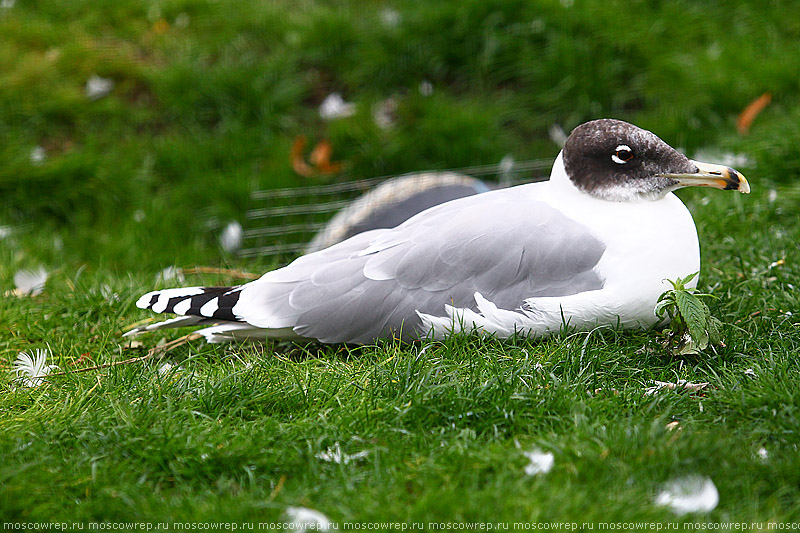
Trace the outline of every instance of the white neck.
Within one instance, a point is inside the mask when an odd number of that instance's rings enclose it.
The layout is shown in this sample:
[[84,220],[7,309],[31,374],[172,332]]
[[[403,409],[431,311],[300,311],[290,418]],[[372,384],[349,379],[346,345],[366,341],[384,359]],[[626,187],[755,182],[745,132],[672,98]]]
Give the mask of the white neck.
[[669,194],[670,190],[655,191],[648,193],[644,193],[628,187],[622,186],[616,186],[604,188],[592,194],[581,191],[572,181],[566,172],[563,160],[563,151],[560,152],[555,161],[551,172],[550,181],[554,188],[559,188],[559,194],[576,193],[582,196],[587,196],[601,201],[618,202],[648,202],[661,200]]

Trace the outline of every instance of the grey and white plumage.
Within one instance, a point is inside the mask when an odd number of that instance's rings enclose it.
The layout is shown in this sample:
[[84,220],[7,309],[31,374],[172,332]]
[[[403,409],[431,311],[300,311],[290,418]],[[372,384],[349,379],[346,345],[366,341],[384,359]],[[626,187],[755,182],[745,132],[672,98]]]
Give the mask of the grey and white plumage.
[[550,180],[461,198],[427,209],[393,228],[368,231],[306,256],[240,287],[171,289],[147,293],[136,302],[138,307],[182,315],[175,319],[133,330],[127,334],[182,325],[212,325],[200,331],[210,342],[272,338],[313,339],[328,343],[368,343],[380,338],[439,338],[455,331],[476,330],[505,337],[516,333],[541,336],[559,331],[565,325],[583,330],[605,324],[647,328],[657,322],[652,310],[667,280],[699,271],[699,246],[695,226],[687,209],[671,191],[680,187],[697,185],[750,192],[746,179],[733,169],[691,161],[649,132],[622,121],[603,119],[580,125],[571,134],[553,166]]

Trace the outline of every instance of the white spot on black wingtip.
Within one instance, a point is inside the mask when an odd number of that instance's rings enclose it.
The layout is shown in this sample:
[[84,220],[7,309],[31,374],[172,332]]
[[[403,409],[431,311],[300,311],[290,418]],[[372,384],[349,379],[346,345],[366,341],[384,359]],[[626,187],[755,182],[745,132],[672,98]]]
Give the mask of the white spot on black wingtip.
[[210,300],[201,306],[199,310],[199,314],[206,317],[214,317],[216,312],[219,308],[219,297],[215,297]]
[[185,315],[189,310],[191,306],[191,298],[187,298],[174,305],[173,310],[174,313],[180,315]]

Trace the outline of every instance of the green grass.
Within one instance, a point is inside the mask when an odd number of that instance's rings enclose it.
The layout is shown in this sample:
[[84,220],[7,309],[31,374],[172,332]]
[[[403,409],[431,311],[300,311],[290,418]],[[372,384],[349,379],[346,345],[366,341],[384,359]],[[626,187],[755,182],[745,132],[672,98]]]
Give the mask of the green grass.
[[[597,1],[291,2],[39,2],[18,1],[0,12],[0,222],[14,231],[0,240],[0,289],[11,290],[16,270],[44,265],[53,272],[41,296],[0,298],[0,514],[5,520],[128,521],[280,521],[289,506],[317,508],[334,521],[576,521],[800,522],[800,364],[798,226],[800,159],[800,18],[791,2],[643,3]],[[724,322],[725,347],[698,357],[666,357],[655,332],[566,333],[546,341],[457,338],[428,345],[383,344],[356,348],[280,344],[211,346],[195,340],[155,359],[82,373],[82,355],[100,364],[141,355],[174,332],[145,336],[143,348],[128,348],[119,334],[146,315],[132,306],[165,266],[211,265],[258,272],[275,266],[271,259],[247,261],[224,254],[217,245],[218,224],[242,217],[252,189],[308,184],[290,170],[289,151],[295,135],[332,140],[335,160],[348,164],[342,179],[498,162],[508,152],[518,159],[552,157],[558,150],[546,133],[554,122],[567,129],[601,115],[622,118],[648,128],[691,155],[700,150],[746,154],[751,196],[694,190],[681,192],[697,222],[702,248],[701,289],[715,295],[710,311]],[[679,517],[651,502],[664,482],[690,473],[712,477],[721,500],[712,513]],[[11,363],[20,351],[45,347],[66,374],[35,388],[13,387]],[[333,90],[358,105],[355,117],[328,123],[318,117],[317,106]],[[774,98],[744,137],[735,131],[737,113],[765,91]],[[546,476],[526,477],[524,452],[534,448],[554,453],[556,466]],[[372,106],[391,95],[399,100],[395,127],[383,131],[372,122]],[[644,393],[654,380],[710,382],[702,392]],[[116,81],[110,96],[91,102],[83,94],[86,79],[95,74]],[[369,453],[346,465],[322,461],[317,454],[338,443],[346,454]],[[223,275],[190,276],[186,284],[237,283]],[[36,145],[45,148],[46,160],[35,166],[28,156]],[[423,80],[435,88],[429,97],[417,90]],[[765,462],[755,456],[762,446],[770,453]]]

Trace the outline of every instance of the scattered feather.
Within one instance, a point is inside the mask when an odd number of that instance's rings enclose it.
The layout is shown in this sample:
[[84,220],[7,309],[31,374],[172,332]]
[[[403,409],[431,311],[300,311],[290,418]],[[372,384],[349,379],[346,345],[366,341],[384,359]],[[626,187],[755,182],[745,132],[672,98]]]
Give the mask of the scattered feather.
[[17,358],[13,364],[13,370],[16,374],[16,381],[20,384],[26,387],[34,387],[40,385],[44,382],[44,378],[51,372],[59,367],[55,365],[47,365],[47,359],[51,353],[46,349],[37,349],[32,352],[28,352],[24,351],[19,353]]
[[146,217],[146,213],[142,210],[138,209],[134,211],[133,216],[134,221],[138,223],[142,222]]
[[4,239],[10,236],[14,233],[14,229],[12,227],[8,226],[0,226],[0,240]]
[[36,296],[42,293],[49,275],[48,271],[43,267],[30,270],[19,270],[14,276],[15,289],[13,293],[17,296],[23,297],[26,296]]
[[223,250],[230,253],[237,251],[241,248],[243,240],[243,229],[241,225],[238,221],[232,221],[227,224],[219,238],[219,243]]
[[758,378],[758,376],[752,368],[749,368],[744,371],[744,373],[745,375],[752,378]]
[[549,452],[545,452],[535,449],[528,452],[524,452],[524,454],[530,461],[529,465],[526,465],[524,470],[526,475],[531,476],[548,473],[552,468],[554,464],[554,455]]
[[182,12],[177,15],[174,22],[174,26],[177,28],[184,29],[188,27],[190,23],[190,16],[187,12]]
[[654,395],[663,390],[673,390],[684,389],[697,392],[706,388],[711,383],[707,382],[697,383],[688,382],[687,380],[680,379],[676,382],[670,382],[654,381],[654,385],[645,389],[645,395]]
[[41,146],[36,146],[32,148],[29,157],[29,161],[34,165],[38,166],[44,163],[46,157],[46,153],[45,149]]
[[178,268],[174,266],[169,266],[160,271],[156,276],[156,283],[163,282],[170,282],[185,283],[185,277],[182,269]]
[[763,447],[762,447],[757,451],[756,455],[758,459],[762,462],[766,463],[768,461],[769,457],[769,453],[767,449]]
[[420,94],[427,97],[432,95],[434,91],[434,87],[432,83],[428,80],[424,80],[420,82],[418,89]]
[[719,495],[716,487],[710,477],[690,476],[683,478],[677,479],[667,483],[655,498],[655,504],[659,506],[667,506],[674,512],[679,515],[698,512],[709,512],[717,506],[719,499]]
[[513,173],[515,162],[513,155],[507,153],[500,161],[498,167],[499,182],[503,187],[511,184],[513,180]]
[[548,134],[550,138],[558,147],[562,147],[565,145],[568,135],[560,125],[556,123],[553,123],[548,130]]
[[348,464],[353,461],[366,457],[370,453],[367,451],[362,451],[352,455],[346,454],[342,452],[339,442],[335,442],[334,447],[328,447],[327,450],[316,454],[316,457],[324,461],[331,462],[338,464]]
[[326,120],[331,120],[349,117],[355,114],[356,110],[356,105],[353,103],[346,102],[339,93],[335,92],[328,95],[323,101],[319,108],[320,117]]
[[179,366],[169,362],[165,362],[159,366],[157,370],[158,375],[162,376],[168,374],[172,372],[176,369],[180,369]]
[[768,200],[770,203],[774,203],[778,198],[778,194],[777,190],[771,188],[768,192]]
[[289,529],[300,532],[311,531],[325,531],[330,530],[331,522],[325,515],[318,511],[302,507],[288,507],[286,510],[286,516],[289,521]]
[[87,80],[85,88],[85,96],[91,101],[102,99],[110,94],[114,87],[114,81],[110,79],[104,78],[95,75]]
[[615,395],[613,396],[617,396],[619,395],[619,391],[617,389],[613,388],[606,389],[600,388],[595,388],[591,393],[595,395],[603,393],[609,393]]
[[95,287],[95,291],[101,295],[104,299],[110,303],[117,302],[120,300],[119,294],[113,290],[112,286],[106,283],[102,283]]
[[0,9],[10,9],[14,7],[15,3],[16,0],[0,0]]
[[715,60],[719,59],[722,53],[722,47],[719,41],[715,41],[709,45],[706,51],[707,54],[710,59]]
[[394,97],[390,97],[374,105],[372,113],[373,120],[378,127],[384,130],[392,128],[395,124],[398,105],[397,99]]
[[385,27],[393,29],[398,27],[402,21],[402,15],[397,11],[391,8],[387,8],[382,11],[380,15],[381,21]]

